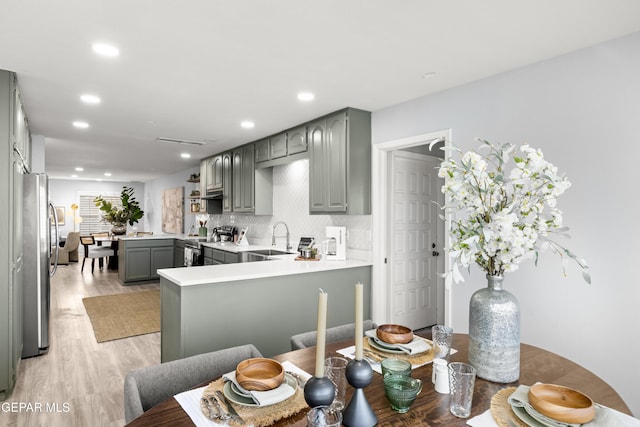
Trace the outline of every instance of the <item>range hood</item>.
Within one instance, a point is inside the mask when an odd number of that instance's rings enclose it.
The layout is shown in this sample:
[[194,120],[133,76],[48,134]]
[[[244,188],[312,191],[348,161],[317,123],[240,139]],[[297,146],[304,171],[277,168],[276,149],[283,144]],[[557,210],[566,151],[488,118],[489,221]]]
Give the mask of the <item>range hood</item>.
[[217,190],[213,191],[207,191],[206,195],[201,195],[200,198],[203,199],[209,200],[218,199],[222,199],[223,195],[223,191],[221,190]]

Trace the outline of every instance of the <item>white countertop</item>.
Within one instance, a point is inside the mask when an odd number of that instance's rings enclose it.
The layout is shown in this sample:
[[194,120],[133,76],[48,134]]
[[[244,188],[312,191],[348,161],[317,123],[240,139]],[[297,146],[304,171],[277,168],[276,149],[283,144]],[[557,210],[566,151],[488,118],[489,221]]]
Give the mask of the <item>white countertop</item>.
[[[372,266],[371,262],[359,260],[336,261],[323,259],[316,261],[295,261],[297,254],[272,256],[270,260],[263,261],[229,264],[163,269],[157,270],[160,276],[180,286],[190,286],[211,283],[217,283],[277,276],[291,275],[318,272],[357,267]],[[237,246],[232,243],[227,246],[233,246],[238,250],[246,250],[257,249],[257,246]]]

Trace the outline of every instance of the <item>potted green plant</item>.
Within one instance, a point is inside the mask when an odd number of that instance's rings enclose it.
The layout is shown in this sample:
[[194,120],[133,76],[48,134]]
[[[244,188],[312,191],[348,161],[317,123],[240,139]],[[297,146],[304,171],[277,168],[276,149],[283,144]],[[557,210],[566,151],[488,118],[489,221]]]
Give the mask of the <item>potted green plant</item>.
[[122,206],[115,206],[110,202],[104,199],[101,195],[96,197],[94,200],[95,205],[103,212],[103,220],[112,224],[112,233],[116,235],[122,235],[126,233],[126,224],[133,225],[139,221],[143,216],[144,212],[140,207],[139,203],[134,196],[134,189],[131,187],[123,186],[120,196]]

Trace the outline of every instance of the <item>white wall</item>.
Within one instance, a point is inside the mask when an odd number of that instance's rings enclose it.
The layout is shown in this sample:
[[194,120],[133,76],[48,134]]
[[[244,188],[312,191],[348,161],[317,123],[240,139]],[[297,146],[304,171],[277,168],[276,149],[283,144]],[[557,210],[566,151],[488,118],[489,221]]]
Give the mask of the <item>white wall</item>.
[[[593,283],[589,285],[582,281],[579,269],[570,265],[567,278],[562,276],[560,260],[550,254],[543,256],[537,268],[530,262],[505,278],[505,286],[519,298],[522,311],[522,341],[550,350],[577,362],[601,377],[616,389],[636,415],[640,415],[640,396],[636,390],[638,375],[635,365],[640,358],[639,308],[640,296],[636,264],[640,258],[639,233],[635,225],[639,175],[636,161],[640,156],[640,54],[640,32],[627,37],[450,90],[375,112],[372,117],[373,144],[447,128],[452,128],[453,143],[465,149],[475,147],[474,138],[479,137],[498,142],[528,143],[543,150],[546,158],[566,173],[573,185],[559,200],[559,206],[564,212],[564,223],[571,228],[572,239],[563,243],[589,262]],[[468,302],[472,293],[487,283],[477,268],[464,283],[453,285],[453,327],[460,332],[468,332]]]
[[143,201],[143,197],[145,192],[145,184],[140,182],[124,182],[69,180],[51,179],[49,184],[50,188],[50,199],[54,206],[61,206],[65,207],[65,224],[60,227],[60,235],[65,236],[74,229],[73,217],[73,213],[70,207],[73,203],[79,204],[79,194],[89,192],[99,194],[115,194],[119,195],[124,185],[134,187],[134,194],[136,198],[141,204],[141,208],[145,211],[145,215],[142,220],[137,223],[138,230],[143,230],[146,226],[146,208]]
[[184,187],[185,199],[183,229],[184,233],[188,232],[189,228],[195,222],[195,215],[190,212],[189,201],[188,197],[192,190],[195,189],[197,184],[187,182],[191,174],[195,173],[199,173],[199,167],[194,167],[171,175],[169,175],[147,182],[146,181],[144,198],[145,204],[145,217],[148,231],[152,231],[156,234],[162,233],[162,195],[165,190]]

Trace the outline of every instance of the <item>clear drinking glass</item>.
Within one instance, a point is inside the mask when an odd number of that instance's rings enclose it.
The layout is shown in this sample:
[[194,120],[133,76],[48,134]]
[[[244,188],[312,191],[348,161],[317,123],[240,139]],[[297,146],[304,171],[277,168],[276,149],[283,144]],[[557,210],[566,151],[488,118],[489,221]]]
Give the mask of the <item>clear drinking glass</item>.
[[462,418],[469,418],[471,411],[476,373],[475,368],[468,364],[460,362],[450,362],[449,367],[450,405],[450,412],[457,417]]
[[345,357],[333,356],[325,359],[325,374],[334,384],[336,392],[333,403],[331,404],[331,408],[340,411],[345,407],[345,397],[347,380],[345,371],[348,361]]
[[338,410],[336,410],[328,406],[320,406],[311,408],[307,415],[307,427],[340,427],[342,424],[342,413]]
[[434,346],[434,358],[439,358],[444,359],[448,361],[449,359],[451,345],[453,333],[453,329],[451,327],[443,325],[436,325],[432,327],[432,339]]

